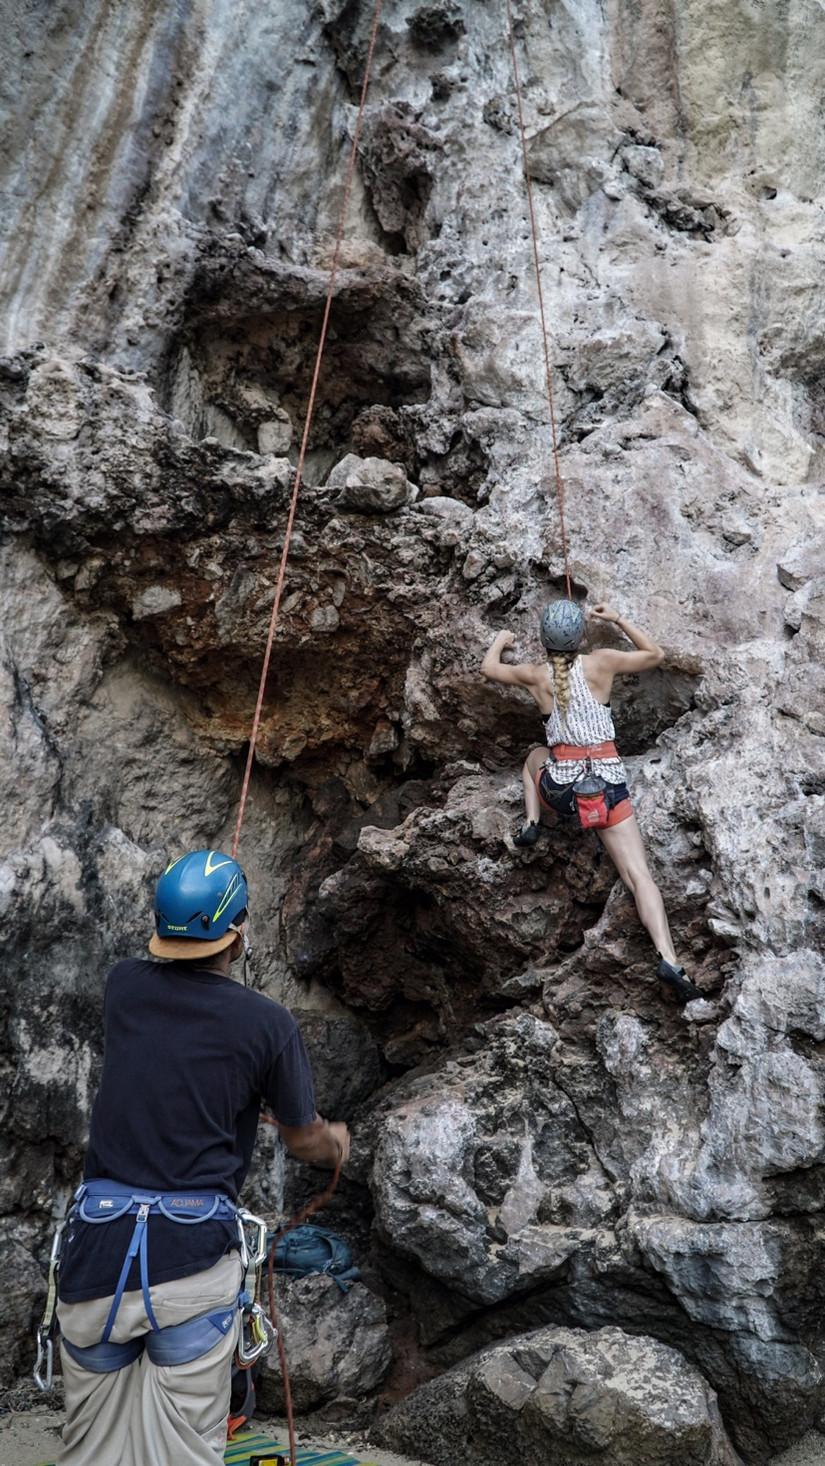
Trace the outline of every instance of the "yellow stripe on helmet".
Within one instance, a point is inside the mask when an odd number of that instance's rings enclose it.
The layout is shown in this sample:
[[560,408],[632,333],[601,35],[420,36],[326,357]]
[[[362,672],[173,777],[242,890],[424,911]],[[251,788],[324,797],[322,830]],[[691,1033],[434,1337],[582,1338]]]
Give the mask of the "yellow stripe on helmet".
[[232,898],[239,888],[240,882],[240,876],[237,872],[230,882],[213,916],[212,921],[216,921],[223,914]]

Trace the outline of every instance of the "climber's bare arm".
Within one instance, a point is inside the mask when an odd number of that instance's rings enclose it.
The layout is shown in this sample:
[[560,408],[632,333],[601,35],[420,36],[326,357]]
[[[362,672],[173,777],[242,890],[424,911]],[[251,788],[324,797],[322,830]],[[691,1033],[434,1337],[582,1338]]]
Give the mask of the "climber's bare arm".
[[635,651],[624,651],[610,648],[600,649],[590,654],[593,659],[594,668],[611,676],[650,670],[662,664],[665,658],[664,650],[644,632],[605,603],[599,603],[592,608],[589,615],[593,620],[612,623],[632,642]]
[[515,685],[531,688],[536,684],[541,669],[531,664],[509,664],[501,661],[502,652],[515,644],[515,636],[510,631],[502,631],[497,636],[485,655],[480,668],[482,676],[489,680],[508,685]]

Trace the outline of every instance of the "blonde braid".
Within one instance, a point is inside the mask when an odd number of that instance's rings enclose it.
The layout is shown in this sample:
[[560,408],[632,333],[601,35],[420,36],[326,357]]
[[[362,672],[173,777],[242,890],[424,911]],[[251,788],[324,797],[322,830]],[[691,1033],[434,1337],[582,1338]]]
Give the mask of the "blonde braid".
[[548,658],[554,687],[554,692],[562,717],[566,718],[570,702],[570,670],[574,659],[564,654],[553,654]]

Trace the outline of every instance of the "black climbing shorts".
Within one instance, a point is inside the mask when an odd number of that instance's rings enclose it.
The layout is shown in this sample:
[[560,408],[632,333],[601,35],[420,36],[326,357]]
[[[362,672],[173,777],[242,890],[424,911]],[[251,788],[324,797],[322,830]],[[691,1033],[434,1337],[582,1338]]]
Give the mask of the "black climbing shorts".
[[[573,784],[557,784],[552,780],[546,767],[542,767],[537,776],[537,789],[541,803],[564,819],[579,822],[573,790]],[[623,782],[618,784],[606,784],[604,793],[608,811],[607,828],[611,827],[630,817],[633,812],[627,783]]]

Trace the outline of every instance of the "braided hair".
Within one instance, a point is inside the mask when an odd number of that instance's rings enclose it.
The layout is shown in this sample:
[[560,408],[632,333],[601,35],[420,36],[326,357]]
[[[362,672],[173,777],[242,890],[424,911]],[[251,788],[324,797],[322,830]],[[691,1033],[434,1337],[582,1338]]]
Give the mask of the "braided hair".
[[555,698],[563,718],[566,718],[570,702],[570,671],[578,653],[567,654],[563,653],[552,653],[548,658],[548,665],[550,669],[552,678]]

